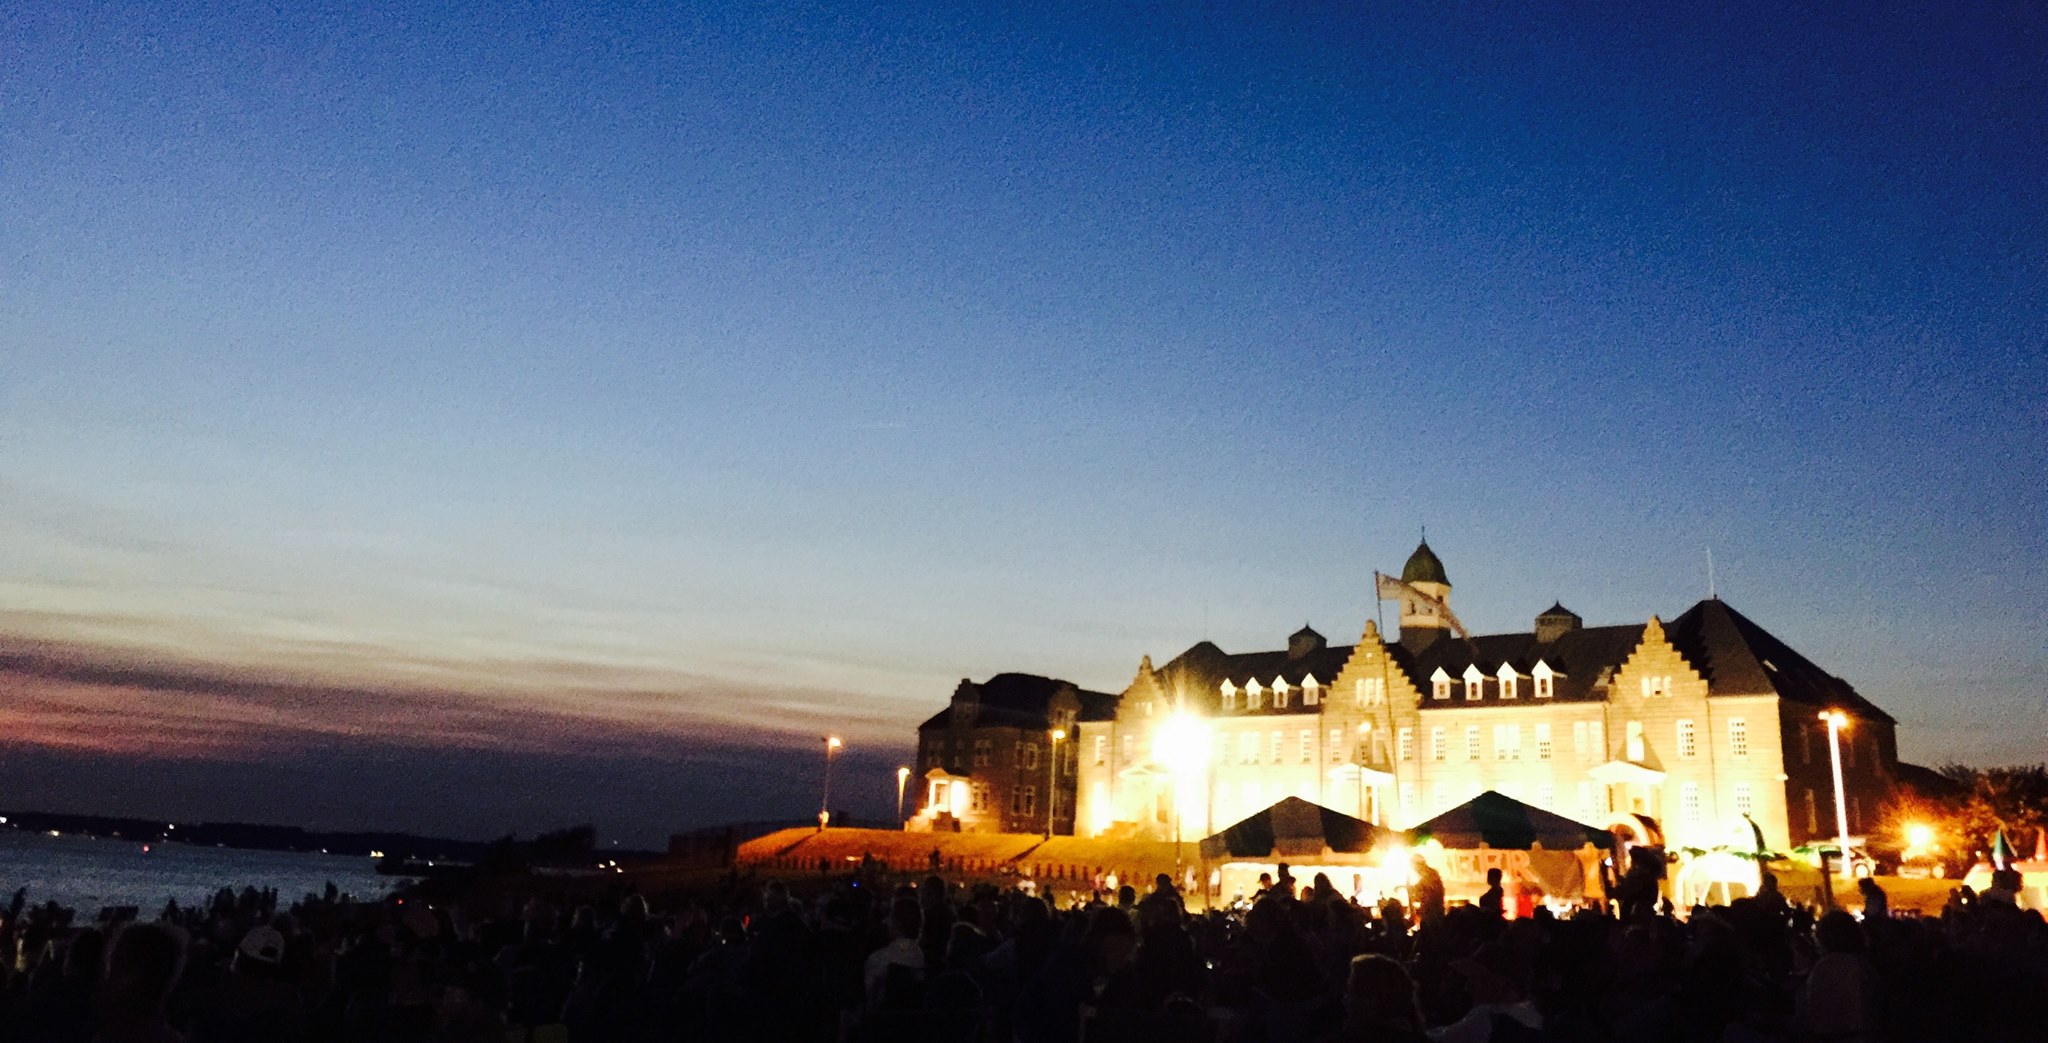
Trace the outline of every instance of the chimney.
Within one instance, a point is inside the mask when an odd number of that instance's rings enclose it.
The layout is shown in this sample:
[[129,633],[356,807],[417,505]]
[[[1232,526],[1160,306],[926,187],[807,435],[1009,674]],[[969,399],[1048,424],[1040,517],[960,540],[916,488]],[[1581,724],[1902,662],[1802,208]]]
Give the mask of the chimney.
[[1539,643],[1548,644],[1562,636],[1580,628],[1582,624],[1582,618],[1555,602],[1552,607],[1536,617],[1534,635]]

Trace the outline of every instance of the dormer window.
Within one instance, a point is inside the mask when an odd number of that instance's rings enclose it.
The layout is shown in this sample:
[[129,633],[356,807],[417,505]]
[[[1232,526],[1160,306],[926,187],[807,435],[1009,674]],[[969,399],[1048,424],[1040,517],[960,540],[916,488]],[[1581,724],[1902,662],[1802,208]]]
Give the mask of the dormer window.
[[1222,708],[1227,711],[1234,710],[1236,706],[1236,698],[1238,690],[1232,681],[1226,680],[1221,683],[1221,692]]
[[1452,682],[1450,677],[1442,668],[1438,668],[1432,676],[1432,698],[1436,700],[1449,700]]
[[1320,693],[1321,686],[1312,675],[1306,675],[1302,683],[1304,705],[1311,706],[1319,705],[1321,700]]
[[1510,665],[1503,664],[1498,674],[1500,696],[1503,700],[1516,699],[1518,695],[1518,676]]
[[1246,691],[1246,709],[1255,710],[1261,707],[1263,695],[1263,688],[1255,678],[1247,682]]
[[1554,671],[1544,662],[1539,661],[1532,669],[1531,677],[1534,697],[1538,699],[1546,699],[1554,697]]
[[1278,709],[1286,709],[1288,700],[1289,685],[1283,677],[1276,677],[1273,683],[1274,707]]
[[1464,678],[1466,693],[1465,697],[1467,701],[1478,701],[1483,698],[1484,690],[1484,674],[1480,672],[1476,665],[1471,665],[1465,670]]

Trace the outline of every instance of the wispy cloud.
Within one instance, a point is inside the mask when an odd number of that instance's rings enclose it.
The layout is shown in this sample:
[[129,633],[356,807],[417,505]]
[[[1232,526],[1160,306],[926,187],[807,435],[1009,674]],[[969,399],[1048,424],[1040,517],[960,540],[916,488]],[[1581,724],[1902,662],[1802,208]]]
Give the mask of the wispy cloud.
[[281,671],[181,660],[157,653],[77,643],[0,638],[0,742],[107,754],[200,758],[283,758],[335,739],[364,740],[414,748],[687,757],[730,746],[799,747],[826,728],[879,744],[904,742],[901,721],[863,705],[853,692],[738,681],[649,668],[546,660],[440,664],[464,683],[443,685],[377,680],[354,683]]

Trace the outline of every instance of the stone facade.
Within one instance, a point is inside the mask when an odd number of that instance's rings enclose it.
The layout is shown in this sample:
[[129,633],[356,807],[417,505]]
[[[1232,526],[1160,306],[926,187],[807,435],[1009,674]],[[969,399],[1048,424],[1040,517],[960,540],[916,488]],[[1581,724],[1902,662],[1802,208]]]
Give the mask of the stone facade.
[[1075,817],[1075,739],[1080,721],[1109,715],[1116,697],[1083,690],[1068,682],[1029,674],[998,674],[983,683],[962,678],[947,708],[920,725],[913,794],[914,811],[907,828],[944,831],[1072,834]]

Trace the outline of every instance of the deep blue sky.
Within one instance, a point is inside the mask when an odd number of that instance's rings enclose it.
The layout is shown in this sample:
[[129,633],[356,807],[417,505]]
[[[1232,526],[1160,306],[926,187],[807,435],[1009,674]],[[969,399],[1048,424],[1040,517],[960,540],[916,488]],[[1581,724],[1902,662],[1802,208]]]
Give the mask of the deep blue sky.
[[[1710,546],[1725,598],[1895,713],[1909,759],[2041,760],[2048,582],[2048,16],[2033,4],[1898,4],[1844,11],[1520,11],[1509,5],[821,5],[662,5],[20,5],[0,25],[0,629],[38,657],[0,691],[30,803],[77,804],[81,788],[150,778],[114,809],[486,831],[590,804],[607,832],[644,840],[675,824],[808,811],[824,729],[852,736],[851,790],[881,809],[914,727],[961,678],[1020,668],[1118,689],[1145,652],[1164,659],[1204,635],[1230,648],[1274,647],[1305,619],[1344,642],[1371,616],[1370,572],[1398,567],[1425,523],[1475,628],[1519,628],[1557,597],[1596,624],[1674,615],[1702,595]],[[384,756],[382,775],[452,789],[502,761],[577,782],[479,795],[464,818],[334,792]],[[704,793],[737,756],[760,774],[743,795]]]

